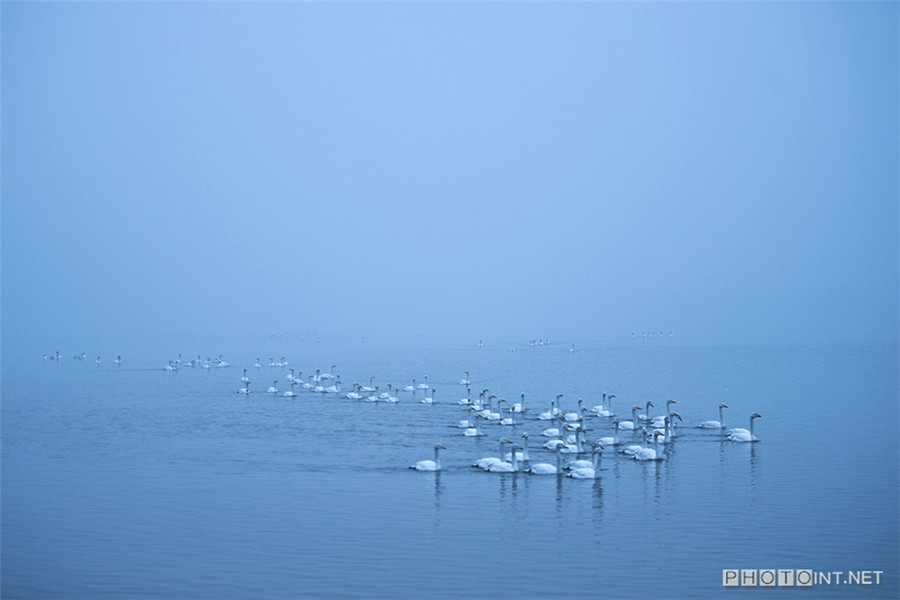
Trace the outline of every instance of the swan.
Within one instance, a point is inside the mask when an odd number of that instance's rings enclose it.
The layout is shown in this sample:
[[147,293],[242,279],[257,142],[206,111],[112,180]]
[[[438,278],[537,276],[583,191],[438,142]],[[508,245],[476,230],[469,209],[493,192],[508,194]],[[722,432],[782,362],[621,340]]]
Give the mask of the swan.
[[295,369],[291,368],[290,370],[289,368],[289,372],[286,377],[286,378],[289,382],[294,380],[295,379],[294,372],[295,374]]
[[619,422],[618,427],[619,429],[630,430],[635,430],[638,422],[638,418],[636,412],[641,408],[638,406],[633,406],[632,413],[633,421],[627,421]]
[[330,393],[340,393],[342,386],[340,379],[340,374],[336,380],[334,384],[325,388],[323,392]]
[[664,424],[663,428],[656,429],[655,432],[663,433],[664,437],[662,441],[664,443],[669,443],[675,435],[675,423],[674,419],[676,418],[680,421],[683,420],[680,414],[673,411],[670,416],[664,417]]
[[615,436],[609,437],[610,436],[599,438],[597,443],[601,444],[605,446],[615,446],[619,445],[618,428],[618,419],[613,421]]
[[277,385],[278,379],[274,380],[273,385],[268,388],[267,391],[269,393],[278,393],[277,386]]
[[254,367],[258,369],[262,367],[261,366],[260,359],[258,358],[257,357],[255,362]]
[[418,385],[418,389],[428,390],[430,386],[428,383],[428,377],[426,374],[424,377],[424,382]]
[[583,405],[582,407],[583,402],[582,398],[578,398],[578,407],[579,407],[577,412],[570,413],[566,413],[564,416],[566,421],[571,422],[575,422],[579,420],[584,409]]
[[603,396],[606,401],[608,401],[608,404],[605,409],[601,404],[599,407],[595,406],[594,409],[595,414],[599,417],[614,417],[615,415],[612,405],[613,398],[615,398],[615,394],[611,394],[607,396],[604,391]]
[[642,441],[640,445],[636,444],[629,445],[624,448],[620,450],[620,452],[629,456],[633,456],[636,452],[643,448],[646,443],[647,435],[647,430],[642,428]]
[[515,426],[516,424],[513,418],[511,417],[508,417],[500,419],[499,424],[499,425],[504,426]]
[[756,442],[760,440],[754,435],[754,420],[762,416],[758,413],[753,413],[750,417],[750,427],[749,431],[742,428],[731,429],[728,435],[726,436],[729,441],[736,442]]
[[424,404],[434,404],[434,397],[436,390],[437,389],[432,388],[431,393],[432,393],[430,397],[423,398],[423,399],[419,401]]
[[[464,429],[475,426],[475,418],[471,412],[470,412],[469,417],[465,419],[458,421],[458,427]],[[472,411],[476,411],[475,407],[470,406],[467,410]]]
[[[567,476],[571,478],[580,479],[595,479],[599,473],[600,467],[600,461],[602,457],[602,446],[599,446],[594,449],[592,460],[588,465],[582,465],[571,469]],[[575,461],[578,463],[585,463],[589,461]]]
[[434,460],[425,460],[419,461],[409,468],[419,471],[441,471],[441,464],[439,458],[439,450],[446,448],[441,444],[436,444],[434,448]]
[[250,393],[249,386],[250,388],[250,383],[251,382],[248,381],[244,382],[244,387],[238,390],[237,393],[240,394],[245,394],[245,395]]
[[488,470],[491,465],[503,462],[502,458],[504,455],[503,449],[505,444],[513,443],[507,439],[499,439],[499,453],[497,457],[492,456],[479,459],[475,461],[472,466],[486,470]]
[[556,462],[555,466],[547,463],[539,463],[531,466],[526,472],[537,475],[557,475],[562,473],[561,460],[561,448],[558,446],[555,453],[556,455]]
[[122,361],[120,354],[113,362],[117,365],[120,365]]
[[646,421],[650,420],[649,416],[650,408],[656,406],[650,401],[646,402],[645,413],[637,415],[640,421]]
[[482,412],[482,416],[488,420],[497,421],[501,420],[501,415],[499,411],[499,404],[505,402],[505,399],[499,399],[498,404],[498,409],[496,412],[492,410],[492,399],[497,397],[494,395],[489,396],[489,408],[485,411]]
[[[523,432],[522,436],[523,440],[521,444],[516,446],[522,451],[517,453],[517,460],[524,461],[530,460],[527,449],[528,434]],[[504,460],[508,462],[511,460],[511,453],[507,453],[504,457]]]
[[723,415],[723,409],[728,407],[723,403],[718,406],[719,417],[719,421],[706,421],[701,423],[697,425],[697,428],[706,429],[724,429],[725,425]]
[[470,385],[469,376],[469,371],[465,371],[465,376],[460,382],[461,385]]
[[354,391],[347,393],[345,397],[352,400],[359,400],[363,398],[363,397],[358,391],[361,387],[359,383],[354,383],[353,385]]
[[241,377],[241,381],[245,383],[250,381],[247,375],[247,371],[249,371],[245,368],[244,370],[243,368],[243,376]]
[[463,398],[458,401],[458,404],[463,405],[470,405],[471,403],[471,388],[467,386],[467,397]]
[[520,403],[516,403],[512,405],[509,409],[511,413],[525,413],[525,394],[524,392],[519,395],[521,399]]
[[541,420],[551,420],[558,414],[559,410],[556,406],[556,404],[563,394],[558,394],[554,400],[551,400],[551,409],[548,411],[540,413],[538,417]]
[[579,424],[575,426],[574,442],[570,443],[567,437],[566,442],[561,452],[579,454],[584,452],[582,444],[583,429]]
[[299,384],[298,380],[292,380],[291,383],[291,390],[285,391],[283,395],[283,397],[295,397],[299,395],[297,393],[293,391],[293,388]]
[[503,473],[514,472],[518,472],[518,459],[519,455],[518,451],[522,447],[518,445],[514,445],[513,450],[510,454],[511,456],[511,461],[505,461],[493,464],[487,470],[490,472],[499,472]]
[[632,455],[635,460],[646,461],[662,460],[664,458],[658,454],[658,440],[663,435],[660,431],[655,431],[653,436],[654,438],[654,448],[646,447],[641,448]]
[[95,361],[97,365],[100,365],[101,363],[101,356],[98,356]]
[[671,418],[672,411],[671,409],[671,405],[677,403],[676,401],[670,399],[666,401],[666,414],[664,415],[656,416],[651,419],[652,426],[658,428],[665,427],[665,420],[667,417]]
[[561,438],[563,429],[561,424],[554,428],[550,428],[544,429],[541,433],[542,436],[552,438]]
[[403,390],[407,392],[412,392],[414,393],[416,389],[416,380],[414,377],[412,380],[412,385],[406,386]]
[[370,376],[369,386],[361,386],[360,391],[362,392],[371,393],[375,392],[377,388],[375,387],[374,386],[374,376]]
[[480,429],[478,420],[482,418],[481,415],[476,413],[474,427],[468,427],[463,431],[463,435],[467,437],[476,437],[484,435]]

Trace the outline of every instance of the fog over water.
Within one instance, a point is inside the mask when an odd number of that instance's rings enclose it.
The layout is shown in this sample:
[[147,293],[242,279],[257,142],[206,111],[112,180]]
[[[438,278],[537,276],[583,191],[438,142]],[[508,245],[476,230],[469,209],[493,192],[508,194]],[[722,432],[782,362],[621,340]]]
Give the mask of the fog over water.
[[896,341],[898,292],[898,82],[897,5],[889,3],[575,4],[141,3],[4,3],[2,9],[3,346],[48,351],[68,342],[200,334],[281,334],[450,340],[553,338],[557,341],[624,339],[652,330],[694,341]]

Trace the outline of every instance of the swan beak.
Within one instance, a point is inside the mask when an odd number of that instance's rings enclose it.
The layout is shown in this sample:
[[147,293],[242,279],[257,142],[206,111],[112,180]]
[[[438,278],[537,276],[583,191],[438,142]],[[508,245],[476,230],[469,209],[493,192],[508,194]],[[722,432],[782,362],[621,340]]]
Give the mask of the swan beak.
[[753,417],[760,418],[761,418],[761,415],[759,413],[755,413],[754,412]]

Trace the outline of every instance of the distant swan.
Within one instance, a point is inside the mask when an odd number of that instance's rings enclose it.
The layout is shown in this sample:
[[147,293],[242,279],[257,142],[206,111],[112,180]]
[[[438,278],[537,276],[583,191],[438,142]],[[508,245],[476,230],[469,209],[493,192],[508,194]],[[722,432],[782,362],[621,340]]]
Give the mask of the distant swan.
[[754,420],[762,416],[758,413],[753,413],[750,417],[750,427],[749,432],[747,429],[739,428],[732,429],[727,436],[727,440],[734,442],[755,442],[759,441],[754,434]]
[[638,421],[637,411],[640,410],[640,406],[634,406],[632,410],[632,421],[624,421],[619,423],[618,426],[619,429],[630,430],[636,430]]
[[431,396],[423,398],[423,399],[419,401],[424,404],[434,404],[434,398],[436,390],[436,389],[432,388],[431,392]]
[[518,459],[519,455],[518,451],[522,447],[518,445],[514,445],[511,453],[511,461],[505,461],[493,464],[487,470],[491,472],[518,472]]
[[653,436],[654,438],[654,448],[649,447],[641,448],[636,452],[634,453],[633,458],[640,461],[651,461],[662,460],[663,457],[658,454],[658,440],[663,435],[660,431],[655,431]]
[[267,391],[269,393],[278,393],[277,384],[278,380],[274,380],[273,385],[268,388]]
[[724,429],[725,427],[723,415],[723,409],[728,407],[723,403],[718,406],[719,417],[719,421],[706,421],[701,423],[697,425],[697,428],[708,429]]
[[595,479],[599,473],[600,465],[600,460],[602,457],[602,446],[596,448],[593,452],[593,458],[591,466],[579,466],[572,469],[567,475],[568,477],[578,479]]
[[491,456],[476,460],[472,466],[480,468],[487,471],[492,465],[503,462],[504,451],[503,453],[504,445],[512,443],[509,439],[499,439],[499,453],[497,457]]
[[419,471],[441,471],[441,464],[439,458],[439,450],[445,448],[442,444],[436,444],[434,448],[434,460],[425,460],[419,461],[409,468]]
[[561,448],[558,446],[555,453],[556,455],[556,462],[555,466],[547,463],[539,463],[531,466],[526,472],[537,475],[556,475],[562,473],[561,458]]

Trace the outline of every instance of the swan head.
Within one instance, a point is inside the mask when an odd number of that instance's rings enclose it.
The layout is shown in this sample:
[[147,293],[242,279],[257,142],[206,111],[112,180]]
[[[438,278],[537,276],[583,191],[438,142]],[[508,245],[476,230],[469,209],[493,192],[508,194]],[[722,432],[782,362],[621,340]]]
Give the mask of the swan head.
[[564,394],[560,393],[556,395],[556,396],[557,401],[559,398],[563,397],[563,395]]
[[679,421],[683,421],[683,420],[680,414],[676,412],[673,411],[671,414],[671,417],[677,417]]
[[527,432],[525,433],[523,433],[522,436],[524,438],[527,440],[528,436]]
[[757,418],[761,418],[761,415],[758,413],[753,413],[751,416],[751,420]]
[[725,404],[723,403],[719,405],[719,408],[725,408],[729,407]]
[[677,403],[677,402],[671,399],[668,399],[666,403],[667,405]]
[[647,406],[652,407],[656,406],[651,402],[653,401],[648,401],[647,404]]
[[435,447],[436,450],[441,449],[446,449],[446,447],[442,444],[438,443],[440,444],[436,444]]
[[593,454],[602,454],[603,449],[603,445],[598,443],[593,452]]

